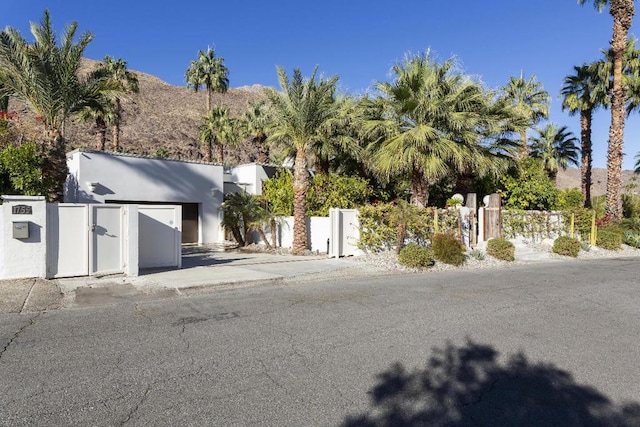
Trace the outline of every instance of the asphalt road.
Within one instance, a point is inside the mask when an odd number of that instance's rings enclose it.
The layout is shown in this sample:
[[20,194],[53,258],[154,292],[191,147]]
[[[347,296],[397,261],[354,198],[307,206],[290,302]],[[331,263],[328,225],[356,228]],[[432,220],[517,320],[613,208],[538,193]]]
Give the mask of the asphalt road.
[[525,425],[529,426],[640,425],[640,259],[614,259],[529,265],[503,269],[381,276],[329,282],[287,283],[212,292],[167,299],[68,309],[29,315],[0,315],[0,426],[216,426]]

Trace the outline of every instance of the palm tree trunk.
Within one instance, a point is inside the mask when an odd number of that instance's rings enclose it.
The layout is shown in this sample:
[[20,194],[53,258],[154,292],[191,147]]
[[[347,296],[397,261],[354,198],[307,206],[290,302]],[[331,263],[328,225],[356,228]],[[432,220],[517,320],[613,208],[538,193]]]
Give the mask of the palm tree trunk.
[[526,131],[523,131],[520,135],[521,145],[520,158],[523,159],[528,157],[529,155],[529,148],[527,142],[527,136]]
[[204,157],[203,161],[206,163],[210,163],[212,158],[212,145],[211,141],[207,141],[205,144],[204,151]]
[[308,175],[306,167],[307,156],[304,148],[298,147],[296,154],[294,169],[293,185],[294,195],[294,222],[293,233],[294,235],[292,253],[295,255],[302,255],[307,249],[306,205],[306,196],[308,185]]
[[267,164],[269,157],[269,147],[265,143],[267,137],[263,134],[261,134],[256,137],[256,141],[258,145],[258,164]]
[[272,247],[277,247],[277,225],[276,220],[272,218],[270,222],[271,236],[272,242]]
[[115,98],[114,115],[114,120],[112,130],[112,134],[113,152],[119,152],[120,148],[120,130],[121,110],[121,106],[119,98]]
[[98,117],[96,120],[96,135],[95,133],[96,141],[96,149],[100,151],[104,151],[106,143],[106,135],[107,129],[106,124],[102,118]]
[[223,164],[224,162],[224,144],[219,143],[217,146],[217,161],[219,164]]
[[273,248],[265,234],[264,230],[262,226],[257,226],[256,229],[259,235],[267,248],[267,249],[272,250]]
[[633,0],[610,0],[610,13],[614,20],[611,48],[614,54],[613,85],[611,107],[611,124],[610,128],[607,161],[607,189],[605,210],[610,217],[617,220],[622,219],[622,201],[621,197],[622,187],[621,181],[623,153],[625,119],[626,113],[625,104],[626,98],[622,80],[623,53],[626,46],[628,33],[634,13],[634,5]]
[[51,183],[51,188],[48,195],[49,202],[59,203],[63,202],[64,197],[64,193],[63,189],[68,173],[66,158],[66,147],[65,140],[57,129],[48,130],[49,143],[47,149],[47,153],[43,168],[43,179]]
[[582,110],[581,113],[580,123],[581,129],[581,187],[585,208],[591,208],[591,196],[592,174],[592,149],[591,134],[592,110]]
[[427,207],[429,195],[428,190],[428,184],[425,179],[422,173],[414,168],[412,173],[411,190],[412,188],[411,197],[411,204],[421,207]]
[[211,102],[212,94],[212,89],[208,88],[207,87],[206,102],[206,111],[210,111],[211,110],[212,100]]

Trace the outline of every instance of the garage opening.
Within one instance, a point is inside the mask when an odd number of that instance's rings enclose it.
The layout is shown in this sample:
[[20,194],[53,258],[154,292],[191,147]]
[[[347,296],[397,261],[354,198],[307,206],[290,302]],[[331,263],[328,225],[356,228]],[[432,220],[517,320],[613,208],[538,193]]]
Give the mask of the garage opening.
[[182,207],[182,244],[197,244],[199,235],[199,203],[184,203],[160,201],[134,201],[112,200],[105,200],[105,203],[110,204],[126,204],[149,205],[178,205]]

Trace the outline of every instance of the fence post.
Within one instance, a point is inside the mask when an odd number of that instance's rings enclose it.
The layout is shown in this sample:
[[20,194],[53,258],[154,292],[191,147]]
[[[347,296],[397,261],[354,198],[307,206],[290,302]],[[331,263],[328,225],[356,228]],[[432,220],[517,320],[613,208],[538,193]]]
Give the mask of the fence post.
[[596,218],[596,213],[594,210],[591,223],[591,229],[590,244],[595,246],[596,242],[597,234],[597,230],[595,222]]
[[438,216],[438,212],[437,208],[434,208],[434,234],[438,234],[439,232]]
[[570,237],[573,238],[574,238],[574,235],[575,215],[573,212],[571,215],[570,232]]

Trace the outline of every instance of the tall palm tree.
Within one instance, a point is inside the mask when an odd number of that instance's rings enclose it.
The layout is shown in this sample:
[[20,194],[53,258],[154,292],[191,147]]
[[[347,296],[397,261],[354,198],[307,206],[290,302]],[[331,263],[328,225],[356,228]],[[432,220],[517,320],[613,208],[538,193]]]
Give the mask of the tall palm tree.
[[269,162],[269,147],[266,143],[267,138],[272,119],[269,107],[264,100],[255,101],[249,102],[248,108],[245,112],[241,122],[243,133],[251,138],[258,148],[258,163],[263,164]]
[[225,65],[223,57],[216,57],[214,49],[209,47],[206,51],[199,50],[198,59],[191,62],[185,73],[187,87],[192,87],[196,93],[203,85],[206,89],[207,93],[206,105],[207,111],[211,109],[211,100],[213,92],[220,93],[225,93],[229,87],[228,70]]
[[369,134],[377,135],[379,139],[368,148],[372,151],[372,165],[383,179],[405,175],[411,183],[411,203],[420,206],[426,206],[429,198],[429,186],[436,183],[451,172],[460,172],[473,169],[481,173],[488,173],[498,167],[499,160],[480,144],[484,136],[483,131],[495,124],[496,116],[490,113],[490,98],[481,85],[456,70],[451,60],[438,64],[427,54],[404,58],[404,62],[394,65],[393,70],[395,77],[393,83],[378,83],[377,88],[382,95],[373,102],[375,108],[382,108],[382,113],[378,119],[370,120],[365,126]]
[[566,76],[561,92],[563,98],[562,109],[567,111],[572,115],[580,113],[581,145],[581,188],[585,207],[591,208],[592,162],[592,117],[595,110],[606,103],[606,88],[602,85],[598,75],[597,67],[593,64],[584,64],[580,66],[574,66],[574,74]]
[[277,73],[281,90],[267,89],[266,94],[271,103],[274,116],[272,133],[268,140],[289,143],[296,151],[293,182],[294,198],[294,236],[292,252],[296,254],[302,254],[307,248],[306,205],[306,195],[309,181],[307,163],[313,144],[319,137],[319,133],[326,122],[335,116],[335,102],[334,95],[338,76],[327,79],[317,77],[317,66],[309,78],[305,79],[299,69],[295,69],[290,80],[283,67],[277,67]]
[[639,174],[640,174],[640,152],[639,152],[635,155],[634,159],[636,160],[635,166],[634,164],[635,170],[634,168],[634,173]]
[[573,136],[572,132],[568,131],[566,125],[559,128],[551,123],[542,128],[537,128],[537,135],[531,138],[532,143],[530,153],[531,157],[541,159],[544,167],[550,179],[556,183],[558,168],[566,169],[569,164],[578,165],[578,154],[577,139]]
[[235,121],[229,115],[229,109],[225,107],[214,106],[203,116],[200,128],[200,139],[205,145],[205,149],[204,162],[211,162],[212,156],[212,146],[216,145],[217,151],[217,162],[223,165],[224,159],[224,149],[226,144],[235,140]]
[[99,99],[94,102],[88,102],[78,109],[77,115],[79,119],[85,122],[92,121],[95,123],[95,144],[96,150],[103,151],[105,150],[106,142],[106,136],[108,125],[112,124],[115,118],[113,106],[109,100],[104,98],[101,100]]
[[49,200],[56,202],[63,200],[63,186],[67,176],[66,153],[66,145],[64,137],[64,122],[93,93],[102,91],[106,93],[113,88],[104,80],[94,82],[88,87],[86,79],[79,77],[78,73],[83,55],[86,48],[93,38],[92,33],[84,32],[75,43],[77,23],[72,23],[65,28],[59,44],[53,30],[49,12],[45,10],[43,19],[39,24],[31,23],[31,32],[35,41],[30,45],[16,29],[8,27],[0,34],[0,68],[2,72],[3,85],[1,96],[12,96],[19,99],[39,117],[44,125],[47,141],[47,156],[43,173],[45,179],[55,183],[48,195]]
[[[111,79],[116,84],[120,86],[122,94],[135,93],[139,92],[138,80],[136,75],[127,68],[127,62],[119,58],[114,59],[108,55],[104,57],[104,61],[101,65],[105,72],[107,78]],[[113,100],[112,135],[113,152],[118,152],[120,149],[120,128],[122,117],[121,95],[116,95]]]
[[544,90],[541,82],[538,82],[535,75],[531,76],[527,82],[522,75],[518,78],[512,76],[506,86],[502,88],[504,96],[512,102],[517,112],[526,120],[528,127],[520,131],[520,139],[521,143],[520,152],[520,157],[526,157],[528,154],[527,137],[527,129],[532,127],[549,116],[549,103],[551,99],[549,94]]
[[610,14],[613,19],[613,32],[611,40],[611,50],[614,56],[613,67],[613,83],[611,91],[611,123],[609,131],[609,137],[607,159],[607,185],[605,210],[610,217],[618,220],[622,218],[622,169],[625,119],[626,115],[626,92],[622,81],[623,67],[623,56],[627,41],[628,32],[631,26],[635,11],[634,0],[578,0],[579,4],[591,3],[600,13],[608,5]]

